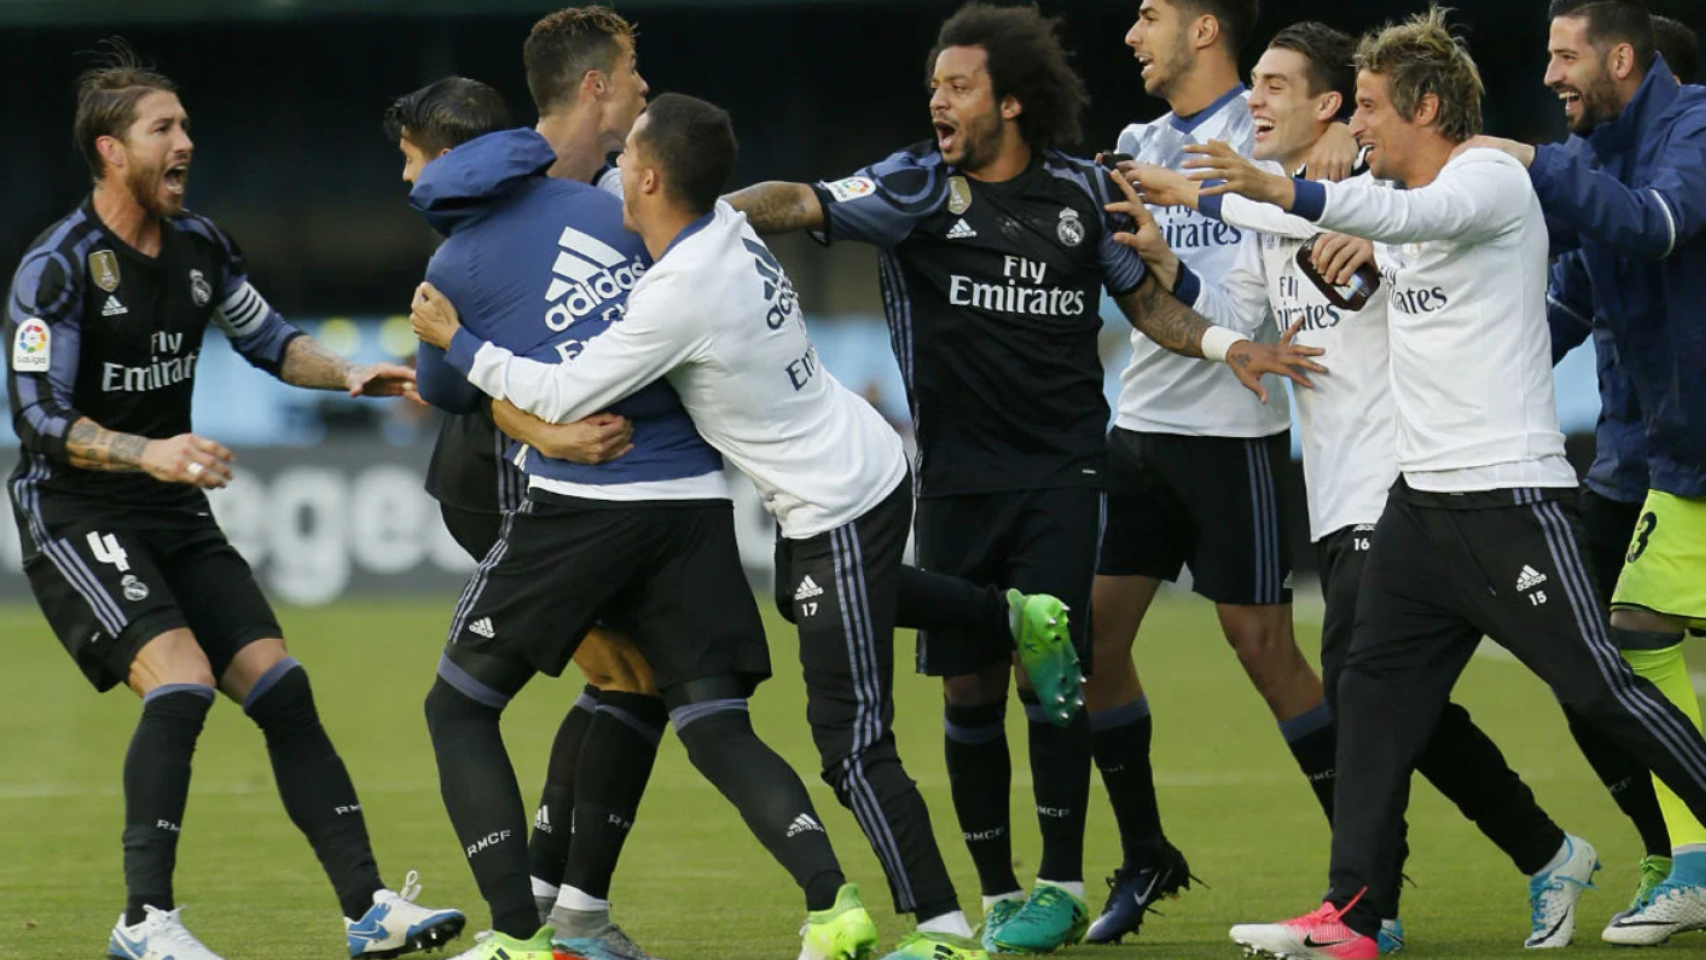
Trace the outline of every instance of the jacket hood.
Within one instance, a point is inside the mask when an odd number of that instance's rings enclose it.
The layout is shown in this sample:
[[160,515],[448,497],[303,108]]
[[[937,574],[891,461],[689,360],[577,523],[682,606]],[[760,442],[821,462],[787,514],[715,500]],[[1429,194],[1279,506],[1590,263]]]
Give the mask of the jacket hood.
[[544,176],[557,159],[549,143],[533,129],[515,129],[491,133],[464,143],[426,165],[409,195],[410,205],[422,214],[432,227],[447,236],[464,224],[480,216],[527,181]]

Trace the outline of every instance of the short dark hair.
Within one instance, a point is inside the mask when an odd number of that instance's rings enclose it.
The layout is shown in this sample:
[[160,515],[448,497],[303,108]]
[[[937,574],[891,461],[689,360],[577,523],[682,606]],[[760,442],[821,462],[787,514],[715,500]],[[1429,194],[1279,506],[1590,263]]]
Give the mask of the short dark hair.
[[1656,49],[1665,59],[1674,74],[1684,83],[1693,83],[1698,71],[1699,49],[1699,36],[1685,24],[1672,18],[1654,15],[1652,19]]
[[663,172],[665,195],[699,215],[712,211],[733,172],[739,148],[729,113],[707,101],[676,93],[667,93],[650,102],[643,115],[650,119],[635,135],[635,142],[648,160]]
[[393,142],[404,137],[430,156],[486,134],[512,126],[509,110],[501,94],[486,83],[452,75],[395,99],[385,112],[382,125],[387,139]]
[[974,1],[964,6],[943,24],[925,67],[927,80],[934,75],[936,61],[943,50],[955,46],[983,48],[996,100],[1012,95],[1023,107],[1018,123],[1025,142],[1036,150],[1074,146],[1081,138],[1080,115],[1090,100],[1084,82],[1073,68],[1061,38],[1061,18],[1044,17],[1035,5],[1002,7]]
[[1195,16],[1209,15],[1215,17],[1221,32],[1227,39],[1229,48],[1235,56],[1244,48],[1252,34],[1260,13],[1259,0],[1170,0],[1181,10]]
[[1578,17],[1586,19],[1589,42],[1601,53],[1613,45],[1626,42],[1633,48],[1637,69],[1643,74],[1652,68],[1656,51],[1653,22],[1649,9],[1642,0],[1552,0],[1548,13],[1549,20],[1561,17]]
[[1305,21],[1288,26],[1275,35],[1269,43],[1269,48],[1293,51],[1303,56],[1307,61],[1308,94],[1314,96],[1329,92],[1339,92],[1346,106],[1354,105],[1356,72],[1353,65],[1357,41],[1349,35],[1316,21]]
[[178,92],[175,83],[143,62],[138,54],[121,38],[114,37],[104,42],[106,49],[95,66],[82,73],[77,80],[77,100],[74,121],[74,145],[87,164],[95,181],[101,180],[104,174],[104,162],[96,145],[98,138],[108,135],[123,140],[137,117],[137,106],[141,99],[154,92]]
[[535,24],[524,44],[523,57],[527,83],[538,112],[543,115],[561,107],[574,105],[582,79],[591,71],[614,72],[621,39],[625,39],[631,46],[637,34],[635,26],[607,6],[592,6],[566,8],[547,15]]

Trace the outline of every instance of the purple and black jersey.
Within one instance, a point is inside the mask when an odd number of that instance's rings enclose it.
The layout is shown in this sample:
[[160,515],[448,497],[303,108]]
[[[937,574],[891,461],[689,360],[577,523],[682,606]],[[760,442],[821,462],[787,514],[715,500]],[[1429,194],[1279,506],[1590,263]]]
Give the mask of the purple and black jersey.
[[1108,411],[1099,348],[1101,289],[1121,296],[1137,288],[1146,272],[1136,252],[1112,239],[1130,224],[1103,211],[1112,199],[1105,174],[1093,163],[1054,151],[1038,154],[1020,176],[998,184],[968,178],[946,164],[932,142],[907,148],[847,179],[815,185],[826,216],[823,241],[858,240],[878,246],[881,286],[894,349],[905,381],[919,444],[919,494],[924,497],[1102,484]]
[[101,472],[72,467],[65,449],[69,428],[84,416],[108,430],[160,439],[191,431],[191,400],[196,366],[208,322],[216,323],[248,361],[277,375],[288,342],[299,334],[248,283],[243,256],[229,236],[207,219],[187,212],[164,221],[159,256],[144,256],[104,228],[90,200],[38,236],[21,261],[8,294],[4,325],[9,360],[7,380],[14,426],[25,450],[10,484],[15,504],[26,514],[41,520],[43,497],[75,515],[87,511],[123,513],[142,506],[206,511],[206,499],[197,487],[162,482],[139,472]]

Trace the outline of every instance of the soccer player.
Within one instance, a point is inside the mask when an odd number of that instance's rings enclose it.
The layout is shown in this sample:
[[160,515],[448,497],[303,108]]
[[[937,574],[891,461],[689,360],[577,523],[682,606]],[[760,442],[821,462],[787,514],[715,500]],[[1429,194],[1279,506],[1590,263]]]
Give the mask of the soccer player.
[[[1296,398],[1312,537],[1316,545],[1325,609],[1322,625],[1321,670],[1330,704],[1352,639],[1357,599],[1377,522],[1397,475],[1396,430],[1389,371],[1387,287],[1378,288],[1357,311],[1327,299],[1296,260],[1308,242],[1318,262],[1348,269],[1373,253],[1367,241],[1320,233],[1315,224],[1239,197],[1199,197],[1196,182],[1163,167],[1139,167],[1144,193],[1158,203],[1183,204],[1243,230],[1236,261],[1218,285],[1196,275],[1170,248],[1127,186],[1130,207],[1142,228],[1130,238],[1164,283],[1197,291],[1193,307],[1208,316],[1270,316],[1280,329],[1302,323],[1296,341],[1323,348],[1333,359],[1332,374]],[[1595,858],[1583,839],[1566,835],[1537,804],[1532,792],[1461,706],[1447,702],[1416,767],[1530,877],[1531,947],[1562,947],[1574,934],[1574,909]],[[1354,94],[1353,39],[1320,23],[1298,23],[1277,33],[1254,68],[1248,104],[1258,130],[1252,156],[1273,169],[1298,171]],[[1379,940],[1383,953],[1399,949],[1404,942],[1395,899],[1377,906],[1382,922]],[[1563,861],[1574,873],[1544,870],[1561,851],[1580,847],[1581,854]],[[1386,888],[1394,898],[1400,892],[1395,882]],[[1371,179],[1365,170],[1353,182]]]
[[[1264,405],[1212,366],[1191,362],[1134,333],[1131,359],[1122,374],[1115,421],[1107,437],[1109,468],[1108,530],[1094,589],[1096,672],[1087,687],[1096,759],[1120,828],[1123,861],[1110,880],[1106,905],[1089,932],[1090,942],[1111,943],[1139,930],[1150,904],[1189,885],[1189,866],[1162,833],[1149,756],[1153,720],[1131,656],[1136,636],[1160,585],[1190,567],[1194,591],[1214,602],[1224,635],[1279,725],[1280,732],[1330,819],[1335,732],[1320,680],[1297,648],[1292,628],[1289,541],[1285,512],[1290,415],[1283,395]],[[1142,163],[1177,168],[1186,145],[1220,138],[1248,156],[1257,136],[1237,60],[1257,20],[1257,0],[1145,0],[1128,35],[1147,93],[1167,101],[1171,112],[1151,123],[1130,124],[1119,136],[1117,150]],[[1242,232],[1182,206],[1156,211],[1161,232],[1197,276],[1218,284],[1235,262]],[[1273,341],[1280,336],[1257,315],[1216,318],[1252,338]],[[1355,150],[1341,125],[1333,125],[1318,153],[1354,161]],[[1194,291],[1175,290],[1187,302]]]
[[[698,434],[670,384],[656,381],[610,410],[634,422],[634,450],[606,464],[586,467],[527,452],[528,500],[505,520],[503,535],[471,580],[451,624],[448,645],[426,705],[446,806],[493,916],[494,935],[466,955],[470,960],[544,960],[552,954],[553,929],[540,928],[521,839],[526,819],[499,729],[502,710],[535,672],[558,675],[595,620],[619,623],[650,663],[688,758],[735,804],[751,829],[801,886],[813,918],[807,934],[809,957],[850,958],[875,941],[875,929],[843,875],[801,781],[752,731],[745,702],[771,669],[762,625],[740,566],[721,458]],[[427,277],[448,296],[469,305],[469,328],[526,355],[554,358],[576,355],[623,318],[628,293],[651,265],[641,240],[623,229],[620,201],[590,184],[545,176],[558,159],[543,136],[531,130],[498,132],[472,140],[424,166],[410,200],[448,238],[435,254]],[[479,393],[459,375],[424,353],[421,379],[429,398],[440,405],[470,407]],[[575,870],[585,868],[607,878],[626,831],[617,830],[594,846],[575,836],[565,888],[578,887]],[[596,784],[581,776],[576,789],[576,806],[597,801]]]
[[[562,888],[573,838],[589,849],[620,849],[622,837],[630,832],[668,719],[647,665],[626,638],[596,627],[576,650],[575,661],[590,681],[566,716],[554,741],[528,852],[536,905],[561,940],[596,960],[627,960],[646,956],[610,918],[609,885],[615,862],[611,857],[582,858],[574,882]],[[518,450],[497,432],[494,415],[507,435],[551,458],[586,464],[605,463],[631,449],[632,424],[606,411],[575,424],[549,425],[506,404],[479,403],[473,411],[445,418],[429,467],[427,488],[439,499],[447,528],[476,562],[483,560],[499,539],[503,515],[519,507],[526,488],[526,476],[512,461]],[[464,142],[511,125],[501,95],[477,81],[452,76],[398,99],[386,113],[386,131],[405,157],[404,180],[412,184],[427,164]],[[582,57],[597,54],[595,36],[614,49],[621,35],[607,10],[565,10],[543,20],[528,43],[557,32],[577,31],[565,47]],[[576,818],[576,769],[583,761],[595,770]],[[619,83],[586,84],[584,99],[595,103]],[[580,109],[574,115],[597,125],[602,110]],[[429,372],[437,367],[430,358],[422,366]],[[631,96],[643,98],[643,85]]]
[[[1106,409],[1098,349],[1100,289],[1105,287],[1134,326],[1171,350],[1228,361],[1236,378],[1265,397],[1260,374],[1274,371],[1308,381],[1290,362],[1314,368],[1291,348],[1253,342],[1236,331],[1208,326],[1150,279],[1135,253],[1113,241],[1105,173],[1059,151],[1079,137],[1078,119],[1087,95],[1060,42],[1059,23],[1030,8],[970,4],[944,23],[930,57],[934,140],[916,144],[845,179],[813,185],[765,182],[730,197],[760,234],[806,228],[826,240],[858,240],[876,244],[888,318],[919,441],[917,541],[920,564],[933,572],[1058,596],[1085,613],[1103,531]],[[1019,673],[1043,852],[1034,893],[1026,899],[1013,870],[1009,824],[1011,774],[1004,719],[1013,656],[1007,646],[962,630],[932,629],[918,639],[920,669],[945,678],[946,753],[954,804],[984,892],[986,948],[1045,951],[1082,939],[1088,922],[1081,869],[1092,750],[1087,717],[1057,728],[1030,689],[1036,678]],[[1088,616],[1073,618],[1074,642],[1089,663]]]
[[1698,82],[1699,37],[1691,28],[1675,19],[1654,14],[1651,18],[1656,49],[1664,57],[1679,85]]
[[[1656,58],[1651,18],[1636,0],[1556,0],[1551,6],[1550,61],[1545,80],[1562,98],[1572,137],[1567,144],[1536,147],[1488,139],[1526,166],[1559,249],[1579,248],[1583,269],[1643,419],[1648,489],[1611,602],[1612,635],[1636,673],[1652,681],[1699,728],[1699,706],[1683,659],[1682,642],[1688,627],[1706,625],[1706,387],[1695,374],[1706,361],[1706,341],[1689,303],[1701,294],[1700,272],[1706,265],[1706,171],[1700,162],[1706,147],[1706,89],[1678,85],[1667,64]],[[1706,928],[1706,830],[1671,781],[1656,785],[1672,849],[1671,875],[1631,912],[1614,918],[1603,935],[1614,944],[1654,944],[1684,930]]]
[[[1283,923],[1233,927],[1232,938],[1252,950],[1285,957],[1371,958],[1378,955],[1379,904],[1390,895],[1410,774],[1460,673],[1484,634],[1510,649],[1566,702],[1653,768],[1695,811],[1706,811],[1706,742],[1678,709],[1618,657],[1582,550],[1571,493],[1577,482],[1557,427],[1544,299],[1548,243],[1545,217],[1520,165],[1500,151],[1464,147],[1480,128],[1481,83],[1476,65],[1437,9],[1365,38],[1358,52],[1357,112],[1352,125],[1375,177],[1403,183],[1408,189],[1311,183],[1261,171],[1220,143],[1196,148],[1195,177],[1226,181],[1203,194],[1234,192],[1287,209],[1323,227],[1373,239],[1389,291],[1389,340],[1400,474],[1374,533],[1358,603],[1357,628],[1337,694],[1341,717],[1330,893],[1318,910]],[[1545,869],[1561,871],[1560,884],[1592,867],[1570,868],[1584,846],[1568,844]]]
[[223,487],[232,479],[230,450],[191,432],[191,395],[204,332],[215,324],[250,362],[290,385],[362,395],[396,395],[412,390],[412,373],[396,364],[352,366],[291,326],[251,287],[239,248],[215,223],[182,207],[194,149],[175,85],[124,49],[79,79],[74,137],[95,181],[91,197],[33,241],[13,278],[6,312],[11,410],[24,451],[9,486],[32,590],[56,635],[97,691],[125,682],[143,701],[142,714],[123,765],[126,907],[112,930],[107,952],[118,959],[218,960],[182,925],[174,897],[173,874],[195,746],[217,690],[239,703],[263,733],[284,807],[316,852],[342,905],[350,957],[388,957],[439,946],[458,935],[465,922],[462,913],[416,906],[413,872],[398,893],[382,884],[355,789],[318,716],[306,670],[288,653],[280,626],[248,567],[212,519],[204,490]]

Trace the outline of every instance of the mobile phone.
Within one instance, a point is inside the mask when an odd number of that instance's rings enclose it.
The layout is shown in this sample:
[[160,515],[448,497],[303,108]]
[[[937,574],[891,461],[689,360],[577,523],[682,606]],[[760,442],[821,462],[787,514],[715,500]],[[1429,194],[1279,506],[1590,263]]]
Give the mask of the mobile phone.
[[1134,160],[1133,156],[1128,154],[1110,151],[1101,154],[1100,162],[1103,167],[1109,170],[1116,170],[1119,163]]

